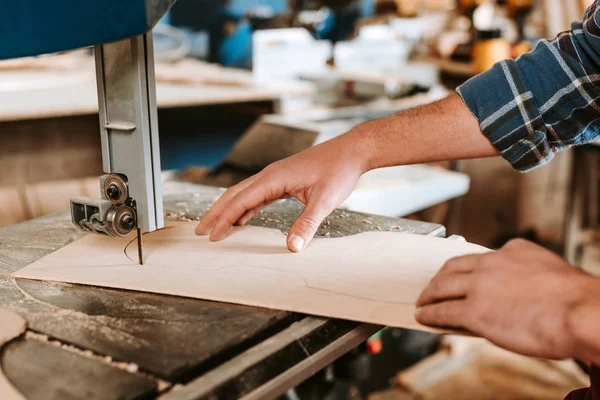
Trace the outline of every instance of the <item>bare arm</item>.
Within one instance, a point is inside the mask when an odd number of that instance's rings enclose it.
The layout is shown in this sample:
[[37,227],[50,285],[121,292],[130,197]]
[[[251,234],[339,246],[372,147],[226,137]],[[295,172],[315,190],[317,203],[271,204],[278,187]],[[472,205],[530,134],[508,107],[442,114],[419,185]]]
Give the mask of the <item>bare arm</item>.
[[345,140],[359,142],[364,141],[366,146],[371,146],[368,169],[390,166],[461,159],[489,157],[498,155],[497,151],[482,133],[478,122],[458,94],[453,94],[442,100],[384,118],[364,123],[346,134]]
[[600,332],[600,280],[594,279],[582,287],[582,293],[585,293],[585,297],[580,303],[575,306],[573,311],[569,315],[567,326],[569,332],[573,338],[573,356],[582,360],[594,363],[596,365],[600,365],[600,340],[598,340],[598,332]]
[[202,235],[210,234],[210,240],[222,240],[233,224],[244,224],[263,207],[280,198],[295,197],[306,205],[304,212],[293,225],[289,233],[287,243],[290,250],[296,252],[301,251],[313,237],[321,221],[345,200],[353,190],[359,177],[368,170],[380,167],[455,159],[495,156],[497,152],[480,130],[478,122],[458,95],[454,94],[446,99],[381,119],[362,124],[346,134],[284,160],[274,163],[258,174],[230,188],[206,214],[196,229],[196,233]]

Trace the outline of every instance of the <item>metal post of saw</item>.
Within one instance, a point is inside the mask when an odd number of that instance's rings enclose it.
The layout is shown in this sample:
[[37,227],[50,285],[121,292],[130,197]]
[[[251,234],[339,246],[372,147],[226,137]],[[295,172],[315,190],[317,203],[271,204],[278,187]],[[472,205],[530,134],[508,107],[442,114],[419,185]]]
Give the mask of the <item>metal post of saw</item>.
[[153,49],[152,32],[119,41],[95,46],[96,72],[97,78],[103,165],[105,173],[118,173],[126,176],[130,197],[135,200],[138,227],[144,231],[149,232],[164,227],[162,203],[162,187],[160,173],[160,162]]
[[[79,197],[71,200],[72,215],[74,223],[83,229],[97,233],[106,233],[113,237],[114,230],[104,229],[108,226],[117,224],[120,237],[136,228],[149,232],[164,227],[156,97],[152,33],[147,33],[115,42],[94,46],[98,94],[103,168],[107,175],[100,178],[102,199],[96,199]],[[107,201],[113,202],[113,208],[127,206],[135,208],[135,225],[121,226],[120,221],[114,221],[115,211],[109,212]],[[106,182],[121,182],[119,196],[115,198]],[[81,220],[81,215],[87,218],[93,216],[93,220]],[[124,194],[124,198],[119,198],[120,194]]]

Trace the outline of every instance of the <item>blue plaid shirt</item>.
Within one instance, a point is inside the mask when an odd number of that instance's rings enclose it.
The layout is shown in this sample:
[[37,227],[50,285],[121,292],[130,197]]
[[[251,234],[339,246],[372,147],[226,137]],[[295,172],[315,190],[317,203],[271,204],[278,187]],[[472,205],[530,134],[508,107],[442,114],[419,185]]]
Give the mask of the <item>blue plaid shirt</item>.
[[518,171],[526,172],[551,160],[555,153],[570,146],[586,143],[598,138],[600,130],[600,0],[596,0],[586,12],[583,21],[572,24],[572,30],[560,34],[552,41],[540,41],[531,52],[513,60],[503,61],[495,65],[492,69],[469,80],[461,86],[457,90],[479,122],[483,132],[506,160]]

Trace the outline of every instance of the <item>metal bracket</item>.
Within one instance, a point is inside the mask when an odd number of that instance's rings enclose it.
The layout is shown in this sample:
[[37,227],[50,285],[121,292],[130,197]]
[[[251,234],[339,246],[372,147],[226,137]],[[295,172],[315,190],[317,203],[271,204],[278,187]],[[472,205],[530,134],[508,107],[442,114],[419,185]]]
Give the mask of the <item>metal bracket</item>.
[[[98,95],[103,169],[108,174],[100,178],[102,199],[76,198],[71,200],[72,221],[81,228],[91,232],[120,236],[136,227],[148,233],[164,226],[156,96],[152,32],[114,42],[94,46]],[[133,208],[135,225],[131,227],[130,210],[122,207]],[[96,210],[101,215],[90,214],[90,210]],[[124,222],[127,226],[113,225]],[[94,215],[94,223],[89,219]],[[108,203],[113,207],[105,207]]]
[[103,162],[104,171],[111,174],[118,173],[126,177],[130,197],[135,200],[135,206],[137,214],[137,227],[148,232],[164,227],[162,200],[162,187],[160,175],[160,160],[153,51],[152,32],[143,34],[119,41],[95,46],[95,53]]

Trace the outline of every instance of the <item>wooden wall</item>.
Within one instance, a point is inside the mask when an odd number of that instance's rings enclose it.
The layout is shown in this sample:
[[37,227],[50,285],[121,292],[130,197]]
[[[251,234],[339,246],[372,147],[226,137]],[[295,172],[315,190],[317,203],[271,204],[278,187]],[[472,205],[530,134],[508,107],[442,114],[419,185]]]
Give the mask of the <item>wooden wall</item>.
[[78,195],[99,196],[98,177],[102,172],[98,117],[91,115],[70,118],[46,119],[0,123],[0,205],[0,226],[23,221],[35,217],[67,209],[69,205],[69,198]]
[[537,239],[553,247],[559,247],[562,240],[569,184],[570,164],[570,150],[556,155],[550,163],[526,174],[515,172],[507,162],[501,158],[469,160],[461,162],[461,170],[471,177],[471,188],[468,194],[457,201],[458,213],[448,227],[450,232],[465,236],[468,240],[491,247],[498,246],[511,237],[525,236],[534,232]]
[[98,116],[83,116],[82,117],[47,119],[0,123],[0,186],[20,185],[51,180],[68,179],[98,175],[102,172]]

